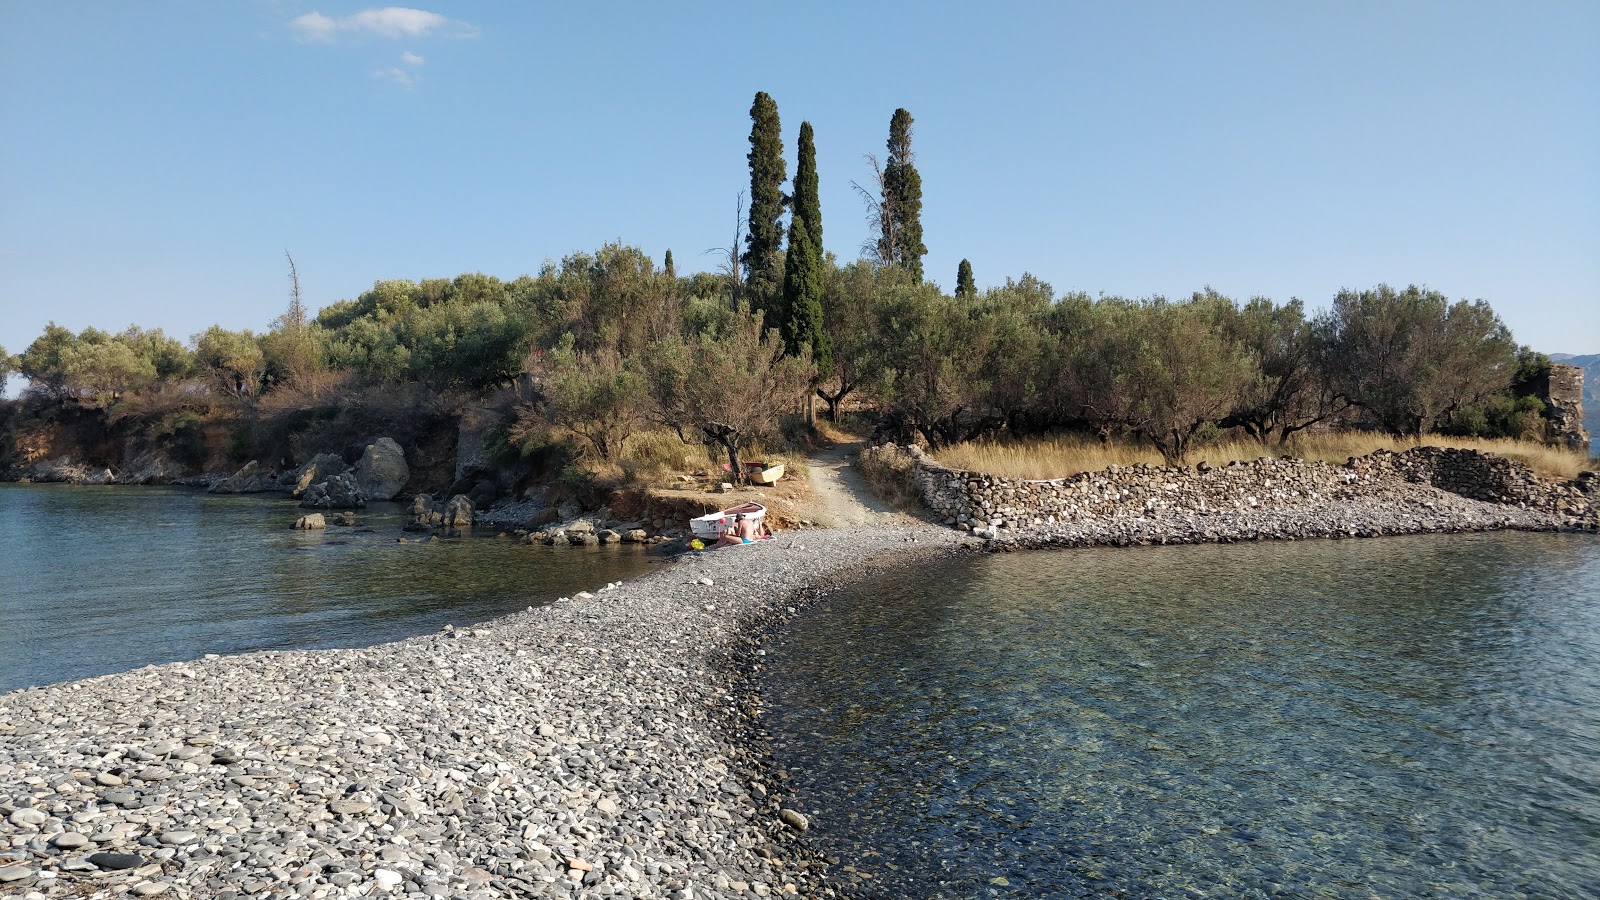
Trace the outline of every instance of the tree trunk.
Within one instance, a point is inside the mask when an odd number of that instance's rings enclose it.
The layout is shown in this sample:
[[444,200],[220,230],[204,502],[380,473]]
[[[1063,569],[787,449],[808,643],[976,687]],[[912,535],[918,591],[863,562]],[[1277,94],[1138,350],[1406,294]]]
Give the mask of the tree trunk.
[[731,481],[735,484],[743,484],[745,480],[739,452],[736,442],[731,434],[720,439],[727,453],[731,470]]

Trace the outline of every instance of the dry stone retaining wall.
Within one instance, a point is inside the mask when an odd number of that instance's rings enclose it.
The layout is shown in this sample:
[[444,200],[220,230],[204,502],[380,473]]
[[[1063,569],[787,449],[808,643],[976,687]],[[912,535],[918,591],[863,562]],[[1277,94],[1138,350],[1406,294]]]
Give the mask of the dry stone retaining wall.
[[1547,482],[1514,460],[1478,451],[1424,447],[1397,454],[1382,450],[1341,465],[1288,458],[1266,458],[1222,466],[1170,467],[1141,464],[1115,467],[1062,479],[1034,481],[948,468],[927,457],[919,448],[884,445],[863,452],[905,454],[915,459],[914,473],[924,505],[947,524],[969,531],[1036,528],[1133,516],[1156,518],[1189,513],[1204,515],[1308,506],[1323,501],[1381,499],[1400,483],[1425,484],[1463,497],[1553,514],[1567,526],[1592,528],[1600,515],[1600,481],[1590,472],[1571,482]]

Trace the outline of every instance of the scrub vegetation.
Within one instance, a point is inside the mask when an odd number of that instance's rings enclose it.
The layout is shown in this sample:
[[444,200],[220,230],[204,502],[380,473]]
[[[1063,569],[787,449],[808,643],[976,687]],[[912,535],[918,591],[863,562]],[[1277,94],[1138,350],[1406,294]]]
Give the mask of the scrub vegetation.
[[74,332],[52,324],[16,357],[0,352],[0,380],[16,372],[29,379],[24,395],[0,410],[0,465],[12,471],[64,448],[113,469],[141,452],[161,451],[192,470],[219,470],[251,458],[285,465],[384,432],[421,456],[446,458],[462,415],[487,411],[498,424],[490,442],[494,457],[557,478],[622,481],[666,477],[674,468],[722,467],[737,481],[751,453],[776,456],[795,448],[812,416],[867,415],[885,438],[919,440],[956,466],[1053,478],[1111,463],[1237,459],[1288,453],[1333,460],[1381,446],[1480,441],[1556,475],[1584,465],[1578,455],[1544,451],[1548,415],[1533,386],[1549,371],[1550,359],[1519,345],[1486,301],[1449,299],[1422,286],[1341,290],[1324,310],[1311,314],[1300,299],[1231,298],[1205,288],[1186,298],[1062,295],[1025,272],[980,291],[970,261],[962,260],[950,294],[925,276],[922,192],[909,111],[892,113],[884,158],[869,157],[863,197],[870,236],[846,262],[824,249],[814,129],[802,123],[789,191],[776,101],[760,92],[751,108],[749,205],[718,272],[679,275],[668,250],[660,265],[642,248],[619,243],[569,255],[510,281],[478,272],[423,281],[381,280],[360,295],[308,312],[291,257],[288,307],[261,332],[213,327],[184,340],[142,327]]

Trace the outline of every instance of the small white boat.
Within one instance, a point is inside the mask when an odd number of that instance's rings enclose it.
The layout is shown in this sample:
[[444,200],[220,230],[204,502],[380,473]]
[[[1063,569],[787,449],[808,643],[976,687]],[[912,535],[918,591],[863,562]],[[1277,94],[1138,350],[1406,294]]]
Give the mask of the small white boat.
[[735,507],[697,517],[690,521],[691,529],[695,536],[704,540],[715,540],[732,528],[737,518],[741,517],[754,519],[758,528],[762,527],[766,508],[759,503],[749,502]]
[[760,461],[746,464],[745,468],[747,480],[753,484],[762,485],[771,485],[777,483],[783,476],[785,472],[785,464],[781,463],[770,467]]

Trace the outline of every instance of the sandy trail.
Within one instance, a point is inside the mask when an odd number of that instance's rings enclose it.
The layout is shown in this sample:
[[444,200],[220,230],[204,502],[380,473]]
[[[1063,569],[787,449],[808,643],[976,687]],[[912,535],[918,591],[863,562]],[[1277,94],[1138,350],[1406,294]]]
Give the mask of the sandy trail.
[[814,516],[818,524],[827,527],[864,526],[902,526],[926,523],[898,511],[871,494],[863,478],[852,463],[861,446],[860,442],[838,444],[809,458],[810,483],[815,495],[816,510]]

